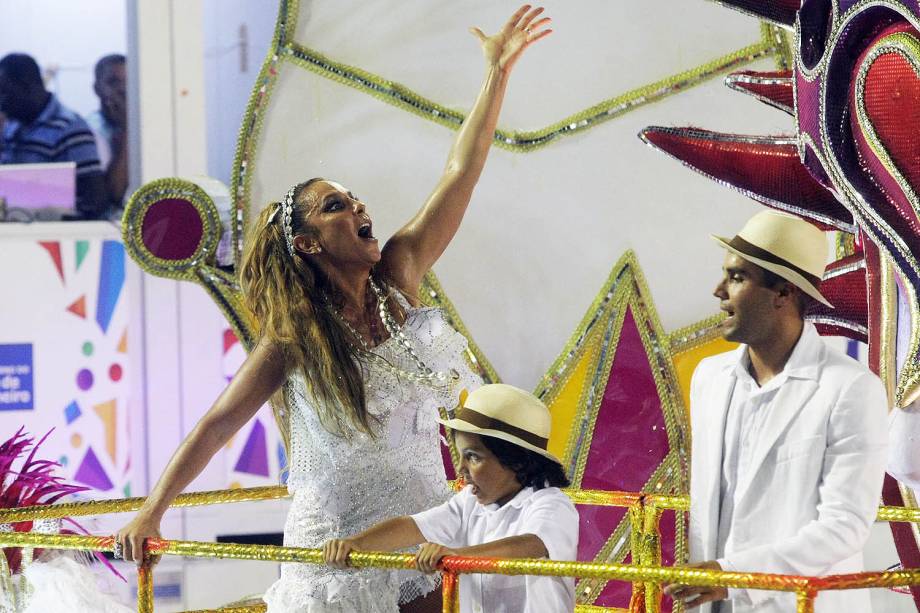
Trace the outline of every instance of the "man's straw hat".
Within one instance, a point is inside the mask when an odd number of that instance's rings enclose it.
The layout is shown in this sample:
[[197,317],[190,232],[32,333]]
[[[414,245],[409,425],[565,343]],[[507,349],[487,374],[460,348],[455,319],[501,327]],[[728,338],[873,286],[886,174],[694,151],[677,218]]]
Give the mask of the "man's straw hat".
[[713,235],[713,239],[726,249],[742,258],[776,274],[795,285],[811,297],[832,308],[832,304],[820,293],[819,288],[827,262],[828,246],[825,234],[810,223],[793,216],[773,211],[763,211],[751,218],[734,238],[728,239]]

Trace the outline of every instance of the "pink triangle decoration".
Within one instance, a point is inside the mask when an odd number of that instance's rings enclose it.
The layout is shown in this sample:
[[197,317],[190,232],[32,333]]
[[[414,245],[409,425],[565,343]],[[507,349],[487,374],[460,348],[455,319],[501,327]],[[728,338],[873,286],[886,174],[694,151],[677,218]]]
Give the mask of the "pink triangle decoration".
[[[625,315],[618,343],[601,403],[581,486],[586,489],[597,489],[636,492],[641,491],[668,451],[669,445],[660,399],[651,367],[632,310],[628,309]],[[621,444],[628,439],[629,445]]]

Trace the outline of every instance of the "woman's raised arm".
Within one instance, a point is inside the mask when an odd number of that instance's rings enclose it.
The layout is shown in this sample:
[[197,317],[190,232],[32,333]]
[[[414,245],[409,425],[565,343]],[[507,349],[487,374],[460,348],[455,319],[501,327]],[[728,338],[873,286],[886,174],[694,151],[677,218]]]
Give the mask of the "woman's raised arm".
[[141,561],[143,540],[148,537],[159,537],[159,523],[171,503],[201,472],[213,456],[258,410],[283,383],[286,375],[285,363],[280,351],[264,341],[254,348],[228,386],[180,445],[135,518],[117,533],[116,538],[121,545],[124,559]]
[[486,75],[476,102],[460,129],[450,152],[443,175],[420,211],[388,241],[383,251],[382,264],[394,281],[411,295],[415,295],[423,277],[444,251],[459,227],[483,168],[491,145],[509,76],[513,66],[526,48],[553,31],[546,28],[550,18],[539,18],[543,8],[531,9],[530,5],[524,5],[509,19],[500,32],[488,38],[478,27],[470,30],[480,41],[486,61]]

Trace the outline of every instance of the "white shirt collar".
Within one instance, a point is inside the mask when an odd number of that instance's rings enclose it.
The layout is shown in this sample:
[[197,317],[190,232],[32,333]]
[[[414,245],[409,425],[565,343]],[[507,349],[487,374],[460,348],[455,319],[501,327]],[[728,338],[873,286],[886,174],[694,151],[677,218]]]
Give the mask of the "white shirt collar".
[[[820,355],[823,345],[815,326],[806,320],[803,325],[803,330],[793,350],[782,371],[764,386],[764,391],[778,387],[790,378],[817,379],[819,369]],[[757,386],[749,371],[750,364],[749,349],[746,344],[742,344],[736,351],[736,359],[731,365],[736,376],[741,381]]]
[[485,505],[477,504],[476,512],[480,512],[493,513],[500,512],[508,508],[513,508],[520,509],[524,504],[528,498],[532,495],[534,491],[532,487],[525,487],[520,490],[513,498],[503,505],[499,505],[496,503]]

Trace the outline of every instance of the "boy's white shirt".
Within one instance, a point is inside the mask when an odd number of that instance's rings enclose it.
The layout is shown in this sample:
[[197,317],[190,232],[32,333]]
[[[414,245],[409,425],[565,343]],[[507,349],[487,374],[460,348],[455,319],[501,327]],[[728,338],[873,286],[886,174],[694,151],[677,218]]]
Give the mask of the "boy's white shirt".
[[[554,486],[536,491],[529,487],[523,489],[505,505],[480,505],[468,486],[442,505],[411,516],[427,541],[453,548],[477,545],[517,535],[533,534],[540,538],[551,560],[575,560],[577,555],[579,522],[577,510],[566,495]],[[490,575],[460,575],[460,613],[571,613],[574,609],[574,578]]]

